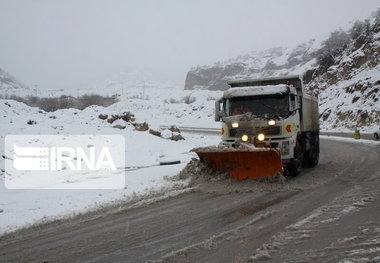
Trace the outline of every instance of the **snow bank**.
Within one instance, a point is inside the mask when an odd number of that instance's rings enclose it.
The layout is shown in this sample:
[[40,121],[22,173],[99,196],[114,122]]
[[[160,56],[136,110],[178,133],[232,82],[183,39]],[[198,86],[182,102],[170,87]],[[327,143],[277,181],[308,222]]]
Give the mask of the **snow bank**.
[[337,136],[321,135],[320,136],[321,140],[322,139],[338,141],[350,143],[366,144],[369,145],[380,145],[380,141],[376,141],[363,139],[359,139],[359,140],[352,138],[341,137]]

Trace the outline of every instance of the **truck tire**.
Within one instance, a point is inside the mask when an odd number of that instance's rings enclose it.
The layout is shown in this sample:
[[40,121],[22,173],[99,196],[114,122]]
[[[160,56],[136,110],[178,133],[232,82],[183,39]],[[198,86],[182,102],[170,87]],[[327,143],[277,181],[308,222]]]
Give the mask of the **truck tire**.
[[301,161],[302,151],[300,145],[300,143],[297,143],[297,146],[295,147],[294,154],[294,159],[292,159],[290,163],[287,165],[286,170],[286,176],[294,177],[300,174],[302,165],[303,162]]
[[305,153],[303,161],[303,167],[310,168],[312,168],[316,166],[319,162],[319,150],[320,152],[319,145],[319,138],[318,134],[311,137],[313,138],[311,144],[311,149]]
[[284,174],[288,177],[294,177],[300,174],[301,170],[301,162],[297,159],[293,159],[290,164],[287,165],[286,170],[286,174]]

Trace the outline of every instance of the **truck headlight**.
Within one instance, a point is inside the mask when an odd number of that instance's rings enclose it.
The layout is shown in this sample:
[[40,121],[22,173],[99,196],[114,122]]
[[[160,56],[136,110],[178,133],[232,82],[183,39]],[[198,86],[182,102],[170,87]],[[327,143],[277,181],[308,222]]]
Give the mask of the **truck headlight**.
[[264,141],[265,137],[266,136],[262,133],[260,133],[259,135],[258,133],[257,139],[260,141]]
[[268,125],[272,126],[276,124],[275,120],[269,120],[268,123]]
[[281,154],[284,155],[288,155],[289,153],[289,141],[285,141],[283,142],[282,143]]
[[247,142],[249,138],[247,134],[246,136],[245,133],[241,138],[241,139],[243,142]]
[[239,127],[239,123],[238,122],[234,122],[233,124],[232,122],[232,128],[238,128]]

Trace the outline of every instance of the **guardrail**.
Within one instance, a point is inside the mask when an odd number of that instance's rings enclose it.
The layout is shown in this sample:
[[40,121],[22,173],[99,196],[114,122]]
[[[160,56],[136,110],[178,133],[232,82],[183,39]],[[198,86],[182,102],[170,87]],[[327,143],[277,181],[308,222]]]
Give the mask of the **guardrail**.
[[[179,130],[183,132],[198,133],[212,134],[219,135],[221,134],[221,130],[218,128],[212,128],[198,127],[194,127],[178,126]],[[160,126],[161,129],[166,129],[170,127],[171,126]]]
[[[346,132],[325,132],[324,131],[320,132],[321,135],[336,136],[341,137],[354,138],[354,130],[352,133]],[[361,137],[361,139],[374,140],[373,134],[367,133],[360,133]]]

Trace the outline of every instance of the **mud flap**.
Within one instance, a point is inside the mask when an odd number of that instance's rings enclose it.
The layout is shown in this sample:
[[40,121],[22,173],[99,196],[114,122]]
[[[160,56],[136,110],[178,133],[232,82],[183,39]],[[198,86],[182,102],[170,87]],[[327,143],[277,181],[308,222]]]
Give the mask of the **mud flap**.
[[202,151],[202,148],[191,150],[199,156],[201,161],[205,162],[211,167],[220,172],[228,172],[232,178],[241,180],[244,179],[253,179],[257,178],[275,176],[283,171],[280,153],[277,149],[270,149],[240,150]]

